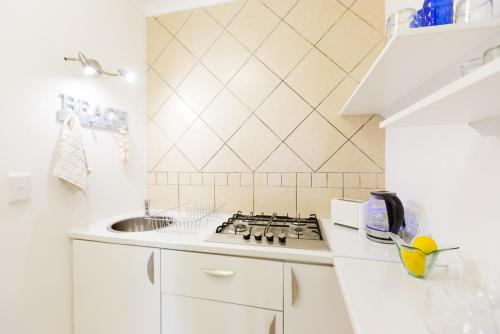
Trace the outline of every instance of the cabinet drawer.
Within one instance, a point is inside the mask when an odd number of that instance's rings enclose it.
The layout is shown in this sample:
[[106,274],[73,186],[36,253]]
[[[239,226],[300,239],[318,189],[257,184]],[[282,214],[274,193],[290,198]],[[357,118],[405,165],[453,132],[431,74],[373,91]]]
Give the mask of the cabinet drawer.
[[225,303],[200,299],[164,294],[162,302],[162,334],[169,334],[261,334],[283,334],[283,313],[279,311],[267,310],[246,306]]
[[283,310],[283,264],[279,262],[215,255],[175,251],[162,251],[162,292],[167,293],[213,300],[278,310]]

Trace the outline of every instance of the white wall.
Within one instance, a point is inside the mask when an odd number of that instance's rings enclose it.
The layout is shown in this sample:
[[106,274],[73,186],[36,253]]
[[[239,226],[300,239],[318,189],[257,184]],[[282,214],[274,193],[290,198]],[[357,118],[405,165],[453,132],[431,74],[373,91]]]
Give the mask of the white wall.
[[[145,192],[145,85],[144,81],[145,47],[145,21],[143,16],[128,0],[25,0],[21,1],[2,1],[0,8],[0,249],[0,334],[68,334],[72,332],[71,244],[67,237],[68,230],[77,225],[88,224],[100,218],[141,208],[141,201]],[[130,163],[127,169],[121,167],[117,142],[109,132],[84,130],[87,147],[94,170],[91,176],[88,196],[70,192],[56,179],[50,175],[55,145],[60,127],[54,119],[59,103],[57,96],[60,91],[92,102],[123,109],[130,112]],[[139,74],[137,81],[131,85],[117,78],[83,78],[78,63],[64,63],[63,57],[75,55],[79,49],[96,58],[109,68],[120,67],[130,69]],[[6,174],[12,172],[32,172],[33,199],[27,204],[7,205]]]
[[397,192],[403,202],[413,201],[425,209],[430,231],[438,240],[461,246],[463,254],[469,257],[485,260],[500,270],[500,263],[497,258],[500,253],[500,244],[498,240],[500,233],[500,217],[499,213],[500,201],[500,141],[495,138],[484,138],[466,125],[413,128],[388,129],[386,135],[386,181],[388,189]]

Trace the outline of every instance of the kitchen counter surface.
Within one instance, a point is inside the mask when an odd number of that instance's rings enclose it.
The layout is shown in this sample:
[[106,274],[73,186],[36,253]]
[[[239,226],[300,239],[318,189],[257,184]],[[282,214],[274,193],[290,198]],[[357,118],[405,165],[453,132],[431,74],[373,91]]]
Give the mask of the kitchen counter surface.
[[329,220],[322,219],[323,229],[328,238],[330,247],[332,251],[334,258],[345,258],[366,259],[399,263],[399,257],[395,246],[391,244],[385,244],[373,242],[367,239],[364,230],[357,230],[341,226],[335,225]]
[[[71,230],[70,237],[74,239],[87,240],[167,249],[228,255],[257,258],[309,263],[324,264],[332,264],[332,253],[328,251],[312,251],[297,249],[291,249],[274,247],[256,246],[209,242],[204,241],[215,231],[216,227],[228,219],[231,215],[221,215],[210,219],[206,221],[196,234],[186,234],[181,231],[175,231],[161,230],[135,233],[129,233],[111,232],[107,228],[111,223],[128,218],[141,216],[142,213],[132,213],[127,215],[112,218],[104,220],[86,227]],[[166,215],[176,216],[176,214],[167,212]]]
[[397,263],[359,259],[335,258],[335,269],[354,331],[358,334],[397,334],[401,333],[410,334],[422,334],[431,333],[424,324],[426,294],[427,286],[440,277],[445,271],[443,267],[436,267],[431,275],[425,279],[417,279],[409,276],[401,265]]
[[394,246],[378,244],[370,242],[365,238],[363,232],[336,226],[328,219],[321,219],[323,235],[332,251],[316,251],[299,249],[231,244],[208,242],[204,241],[214,232],[216,227],[228,219],[231,215],[220,215],[205,222],[196,235],[185,235],[181,233],[161,231],[154,231],[134,233],[120,233],[108,231],[107,227],[112,223],[128,218],[141,216],[141,212],[133,212],[128,214],[104,220],[88,226],[71,230],[69,235],[71,239],[76,239],[150,247],[168,249],[229,255],[278,260],[332,265],[333,257],[340,257],[364,258],[395,262],[399,261]]

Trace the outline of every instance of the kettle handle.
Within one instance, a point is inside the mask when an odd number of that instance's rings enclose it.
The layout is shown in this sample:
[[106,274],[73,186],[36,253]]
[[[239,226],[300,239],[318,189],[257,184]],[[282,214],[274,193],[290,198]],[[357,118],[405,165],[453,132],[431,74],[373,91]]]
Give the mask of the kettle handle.
[[[383,197],[386,207],[388,219],[389,231],[393,233],[396,219],[397,212],[396,211],[396,204],[394,201],[392,196],[385,196]],[[397,234],[397,232],[394,233]]]
[[392,223],[389,224],[390,230],[391,233],[398,234],[398,233],[402,226],[405,226],[404,209],[403,205],[401,201],[397,196],[393,196],[392,199],[392,203],[393,207],[391,211],[393,212],[393,219]]

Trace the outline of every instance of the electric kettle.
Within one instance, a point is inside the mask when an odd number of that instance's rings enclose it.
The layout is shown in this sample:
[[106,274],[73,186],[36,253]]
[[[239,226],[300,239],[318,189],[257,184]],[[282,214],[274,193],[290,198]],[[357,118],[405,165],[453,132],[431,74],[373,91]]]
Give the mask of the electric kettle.
[[404,213],[404,209],[401,201],[396,195],[396,193],[384,191],[377,192],[372,192],[369,200],[365,208],[365,216],[366,232],[367,238],[373,241],[384,243],[394,243],[388,235],[388,231],[395,234],[400,234],[401,231],[405,224]]

